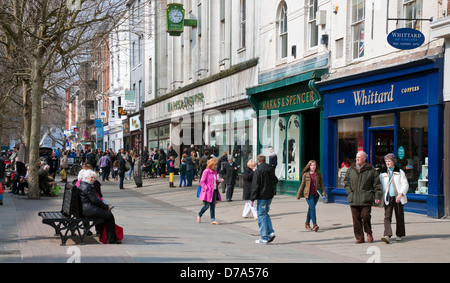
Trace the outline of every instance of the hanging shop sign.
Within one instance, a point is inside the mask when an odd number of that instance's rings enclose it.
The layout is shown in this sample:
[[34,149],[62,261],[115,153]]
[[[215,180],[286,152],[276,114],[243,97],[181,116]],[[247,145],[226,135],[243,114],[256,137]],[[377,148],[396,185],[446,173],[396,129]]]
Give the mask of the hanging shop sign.
[[425,41],[425,36],[419,31],[414,29],[408,28],[403,28],[392,31],[388,36],[387,40],[390,45],[395,48],[403,50],[409,50],[417,48],[421,46]]

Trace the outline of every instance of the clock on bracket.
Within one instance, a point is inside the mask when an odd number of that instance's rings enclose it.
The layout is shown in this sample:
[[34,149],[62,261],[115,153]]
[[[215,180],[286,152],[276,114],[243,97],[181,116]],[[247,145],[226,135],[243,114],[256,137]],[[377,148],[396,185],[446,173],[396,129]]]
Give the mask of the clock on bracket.
[[182,4],[172,3],[167,5],[166,16],[167,28],[167,32],[168,32],[172,35],[178,36],[183,32],[184,28],[184,19],[185,11]]

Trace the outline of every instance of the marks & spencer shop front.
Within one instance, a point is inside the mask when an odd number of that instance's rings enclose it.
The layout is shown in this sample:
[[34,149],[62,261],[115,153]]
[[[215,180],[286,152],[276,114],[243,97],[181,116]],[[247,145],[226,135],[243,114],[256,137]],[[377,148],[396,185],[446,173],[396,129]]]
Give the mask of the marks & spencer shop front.
[[322,98],[314,83],[328,70],[315,70],[261,85],[247,89],[248,100],[255,110],[258,119],[257,134],[257,153],[266,155],[267,164],[270,156],[269,145],[273,148],[274,155],[276,155],[277,162],[275,173],[279,181],[277,185],[277,194],[296,195],[301,181],[301,171],[308,161],[313,159],[321,163],[321,155],[322,133],[321,127],[322,115]]
[[342,78],[326,80],[318,83],[321,92],[324,96],[324,125],[323,166],[321,167],[330,202],[348,203],[343,182],[348,165],[355,161],[356,152],[363,149],[368,155],[368,161],[378,169],[385,166],[384,157],[387,153],[394,153],[398,160],[397,164],[406,174],[409,183],[408,202],[405,206],[406,211],[419,213],[438,218],[443,216],[444,210],[442,177],[443,171],[443,112],[442,77],[442,60],[438,58],[418,61],[403,65]]

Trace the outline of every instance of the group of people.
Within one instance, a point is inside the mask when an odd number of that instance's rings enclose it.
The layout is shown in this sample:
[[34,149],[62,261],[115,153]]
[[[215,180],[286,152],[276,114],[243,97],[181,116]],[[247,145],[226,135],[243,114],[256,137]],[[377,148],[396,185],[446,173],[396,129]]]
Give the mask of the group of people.
[[[396,240],[400,241],[405,235],[404,206],[407,202],[406,196],[409,186],[405,173],[396,164],[397,160],[394,154],[390,153],[384,157],[386,167],[379,172],[367,161],[367,154],[363,151],[359,151],[356,156],[356,160],[351,164],[344,181],[352,217],[354,234],[356,239],[356,244],[365,242],[364,232],[367,233],[367,242],[374,242],[371,221],[371,210],[373,205],[384,205],[384,232],[381,240],[389,244],[393,233],[391,226],[393,214],[396,214]],[[271,203],[276,191],[277,178],[275,174],[276,160],[269,154],[269,165],[264,154],[259,154],[256,161],[249,160],[243,174],[243,198],[246,202],[242,213],[242,217],[249,217],[251,213],[258,223],[260,235],[260,239],[256,240],[256,244],[267,244],[274,240],[275,234],[269,212]],[[320,197],[326,199],[326,193],[322,176],[318,164],[315,160],[310,160],[301,172],[301,183],[297,193],[297,199],[304,197],[308,205],[308,210],[306,216],[305,229],[318,232],[316,212],[316,205]],[[221,224],[215,220],[215,204],[222,200],[219,190],[219,185],[226,180],[220,176],[220,166],[217,160],[213,158],[208,161],[206,168],[201,176],[200,184],[201,188],[199,199],[203,201],[203,206],[197,215],[197,222],[201,224],[201,219],[206,210],[210,209],[211,224]]]
[[393,153],[386,154],[384,158],[386,167],[379,172],[373,167],[370,163],[366,162],[367,154],[363,151],[359,151],[356,156],[356,160],[350,167],[347,172],[344,180],[346,192],[352,215],[354,232],[356,243],[361,243],[365,242],[364,231],[367,235],[367,242],[373,242],[373,237],[371,223],[371,213],[372,205],[383,205],[385,210],[384,219],[384,233],[381,240],[386,243],[390,243],[390,238],[394,235],[391,226],[393,213],[395,212],[396,218],[396,240],[399,241],[405,236],[404,206],[407,202],[406,196],[409,186],[405,173],[396,165],[397,159]]
[[[261,154],[257,158],[257,163],[253,160],[248,161],[247,167],[244,172],[243,177],[244,184],[243,189],[243,197],[247,201],[244,208],[243,216],[247,217],[251,210],[258,222],[261,238],[255,242],[262,245],[274,241],[275,235],[269,213],[271,203],[276,191],[276,185],[278,180],[275,174],[275,167],[267,164],[265,155]],[[210,213],[211,223],[216,225],[221,224],[215,220],[215,207],[216,203],[222,200],[219,190],[219,185],[226,180],[220,177],[218,172],[222,166],[218,166],[218,162],[214,157],[208,160],[206,168],[201,175],[200,185],[201,189],[199,199],[203,201],[204,205],[199,212],[197,216],[197,222],[201,224],[201,218],[209,207]],[[230,167],[234,170],[234,166]],[[230,163],[233,160],[229,159]]]

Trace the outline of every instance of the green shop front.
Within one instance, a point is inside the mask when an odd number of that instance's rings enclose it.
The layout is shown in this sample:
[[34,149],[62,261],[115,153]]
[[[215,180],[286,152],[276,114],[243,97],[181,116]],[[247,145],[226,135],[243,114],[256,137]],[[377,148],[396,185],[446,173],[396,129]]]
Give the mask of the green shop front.
[[[316,160],[320,166],[322,158],[322,119],[323,115],[322,108],[322,97],[317,88],[315,83],[327,70],[315,70],[273,82],[259,85],[255,87],[247,89],[248,100],[255,110],[257,117],[257,153],[266,155],[266,160],[269,164],[269,155],[276,155],[277,165],[275,169],[276,176],[279,180],[277,187],[277,194],[293,195],[297,193],[301,180],[301,171],[309,160]],[[273,154],[269,152],[269,147],[273,147]]]

